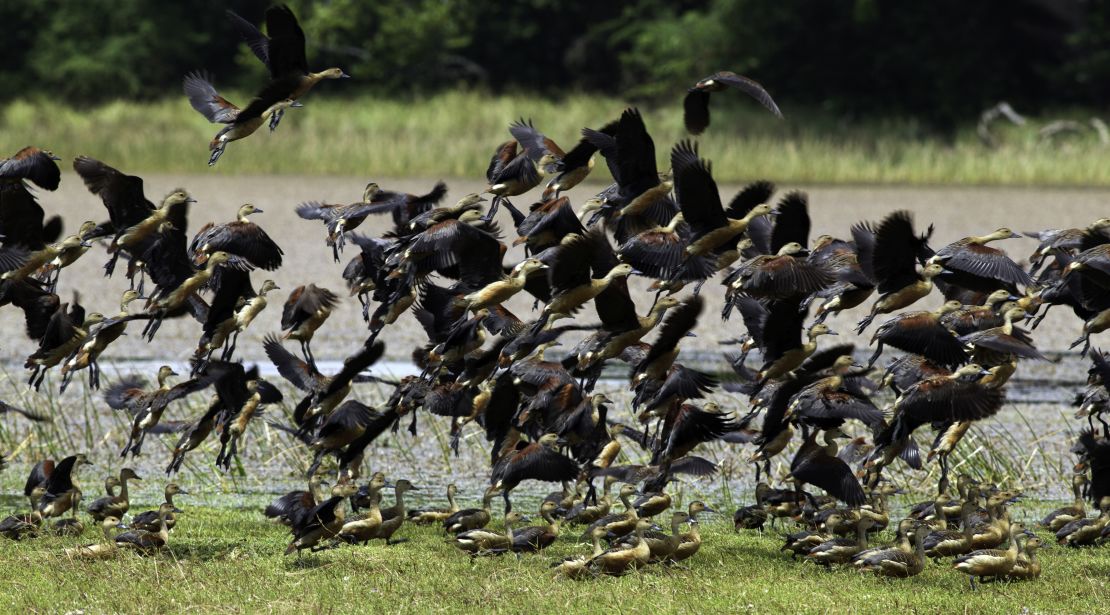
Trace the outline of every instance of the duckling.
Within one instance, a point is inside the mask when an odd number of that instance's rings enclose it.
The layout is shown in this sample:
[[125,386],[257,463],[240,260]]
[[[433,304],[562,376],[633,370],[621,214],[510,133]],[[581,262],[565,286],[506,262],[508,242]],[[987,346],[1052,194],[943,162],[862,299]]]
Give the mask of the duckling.
[[101,522],[104,537],[104,541],[75,547],[65,548],[63,553],[67,558],[94,559],[107,559],[117,554],[117,545],[112,534],[113,530],[119,526],[121,522],[119,518],[112,516],[107,516]]
[[457,492],[457,487],[453,483],[448,485],[446,495],[449,506],[445,509],[435,509],[429,508],[408,510],[408,521],[420,525],[428,525],[441,523],[460,510],[455,501],[455,496]]
[[688,506],[687,519],[690,529],[681,535],[681,541],[675,549],[668,561],[674,563],[688,559],[697,553],[700,548],[702,540],[699,530],[699,522],[696,516],[702,512],[717,512],[700,501],[694,501]]
[[874,521],[866,517],[860,517],[856,524],[856,538],[833,538],[815,546],[806,554],[809,560],[829,568],[833,564],[846,564],[857,554],[867,548],[867,534]]
[[[175,513],[180,510],[174,505],[173,498],[176,495],[189,495],[189,492],[182,488],[176,483],[171,482],[166,485],[164,489],[164,503],[173,507],[166,519],[166,525],[168,530],[172,530],[176,523],[176,518]],[[138,529],[152,532],[157,531],[160,522],[158,510],[148,510],[133,517],[130,526],[134,529]]]
[[615,576],[619,576],[625,574],[631,570],[644,566],[649,562],[651,555],[650,547],[644,538],[644,534],[652,525],[651,519],[641,519],[636,522],[633,532],[636,540],[630,545],[621,545],[609,549],[591,558],[587,563],[587,568],[595,572]]
[[501,489],[498,485],[492,485],[484,492],[481,509],[473,508],[465,509],[455,512],[442,522],[445,532],[457,534],[461,532],[485,527],[491,521],[491,501],[500,493]]
[[999,578],[1010,572],[1016,561],[1019,547],[1017,539],[1017,535],[1022,531],[1020,524],[1011,524],[1009,535],[1010,545],[1007,550],[989,549],[977,550],[956,559],[953,565],[956,570],[968,574],[969,583],[974,589],[976,576],[981,580],[986,577]]
[[1023,534],[1025,539],[1019,542],[1019,551],[1013,566],[1002,578],[1018,580],[1032,580],[1040,577],[1041,571],[1041,565],[1036,556],[1037,551],[1046,545],[1040,537],[1027,532]]
[[128,480],[142,480],[131,468],[124,468],[120,470],[118,481],[120,489],[119,495],[99,498],[88,505],[87,511],[94,520],[99,522],[108,516],[123,517],[129,509],[129,503]]
[[131,530],[115,536],[114,541],[118,547],[130,549],[143,554],[151,554],[166,546],[168,539],[168,531],[166,523],[167,517],[174,512],[174,508],[171,504],[163,503],[159,508],[159,527],[157,531],[153,532],[142,530]]
[[556,575],[576,580],[594,576],[588,566],[589,562],[603,553],[601,546],[601,540],[605,533],[604,528],[598,527],[591,532],[593,547],[592,554],[567,557],[551,565]]
[[1089,482],[1085,472],[1073,474],[1072,486],[1074,498],[1073,504],[1059,508],[1051,512],[1040,521],[1041,526],[1055,532],[1059,530],[1068,523],[1086,517],[1085,499],[1083,495],[1083,488]]
[[505,552],[512,548],[513,540],[513,527],[525,519],[520,512],[509,512],[504,519],[505,532],[501,533],[486,529],[475,529],[462,532],[450,539],[455,546],[473,556],[480,555],[486,552]]
[[855,560],[856,566],[865,571],[872,571],[878,576],[886,576],[903,578],[915,576],[923,571],[926,559],[923,546],[924,538],[930,530],[927,526],[922,525],[916,528],[910,536],[909,542],[912,546],[912,550],[905,539],[902,546],[898,548],[885,550],[870,554],[863,558]]

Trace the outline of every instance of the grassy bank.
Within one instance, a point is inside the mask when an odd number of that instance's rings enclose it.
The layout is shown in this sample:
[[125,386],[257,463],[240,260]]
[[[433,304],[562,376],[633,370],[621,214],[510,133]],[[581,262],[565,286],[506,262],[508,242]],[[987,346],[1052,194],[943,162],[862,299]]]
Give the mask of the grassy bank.
[[[713,126],[699,139],[703,154],[713,160],[715,175],[726,182],[765,177],[788,183],[842,183],[1110,185],[1110,148],[1101,146],[1092,131],[1041,144],[1036,133],[1045,122],[1030,121],[1025,127],[996,127],[1000,148],[988,149],[977,139],[972,121],[950,141],[932,136],[912,120],[846,123],[824,112],[784,110],[788,118],[780,123],[737,96],[715,97]],[[538,127],[567,148],[574,143],[582,126],[596,127],[618,116],[626,100],[574,94],[558,100],[526,96],[493,97],[485,94],[454,92],[412,101],[338,97],[327,87],[307,98],[305,108],[291,110],[275,135],[261,133],[231,146],[214,173],[296,173],[369,176],[481,177],[496,144],[509,137],[506,125],[520,116],[532,117]],[[61,106],[45,100],[7,102],[0,114],[5,154],[31,142],[49,148],[68,159],[83,152],[135,172],[205,172],[206,144],[218,129],[196,114],[182,97],[151,103],[118,102],[89,109]],[[663,169],[670,144],[686,136],[681,126],[681,105],[677,98],[672,104],[642,105]],[[245,96],[228,96],[242,104]],[[1075,115],[1084,122],[1088,114]]]
[[571,530],[544,555],[470,560],[445,543],[437,529],[406,526],[400,532],[412,540],[401,545],[343,548],[305,556],[300,560],[280,555],[286,543],[285,529],[263,522],[257,510],[218,510],[189,507],[171,538],[170,550],[149,559],[125,553],[110,561],[92,562],[66,559],[63,547],[92,541],[92,529],[81,539],[42,538],[6,544],[0,559],[0,598],[11,612],[60,612],[80,609],[86,612],[399,612],[594,612],[843,612],[878,613],[905,612],[1054,613],[1095,611],[1108,590],[1110,551],[1049,549],[1042,554],[1043,578],[1033,582],[985,585],[978,591],[969,590],[966,578],[944,564],[929,564],[923,575],[907,580],[885,580],[844,570],[828,571],[793,561],[779,552],[777,534],[733,533],[722,521],[704,524],[702,550],[685,566],[675,569],[652,567],[630,576],[577,582],[552,579],[549,566],[554,559],[588,550],[573,543]]

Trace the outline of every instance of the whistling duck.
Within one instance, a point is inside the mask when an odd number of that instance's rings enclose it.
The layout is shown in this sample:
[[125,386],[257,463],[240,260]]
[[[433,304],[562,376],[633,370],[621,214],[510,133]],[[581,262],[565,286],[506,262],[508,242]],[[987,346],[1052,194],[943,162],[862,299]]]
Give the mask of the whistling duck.
[[299,555],[303,549],[317,549],[317,545],[324,539],[336,536],[343,526],[349,497],[357,493],[358,488],[352,483],[342,483],[333,488],[331,497],[317,504],[305,514],[293,519],[292,531],[293,539],[285,550],[285,556],[295,552]]
[[162,415],[169,404],[208,387],[212,381],[203,377],[190,379],[173,386],[168,385],[168,379],[178,374],[170,366],[162,365],[157,372],[158,388],[148,391],[141,389],[147,382],[140,377],[128,377],[108,387],[102,395],[109,407],[118,410],[126,410],[132,417],[132,426],[127,444],[120,455],[125,458],[128,454],[139,456],[146,436],[160,421]]
[[[164,489],[164,504],[174,507],[166,517],[166,526],[168,530],[172,530],[176,523],[176,518],[175,513],[180,511],[174,506],[173,497],[176,495],[187,495],[190,493],[182,488],[176,483],[171,482],[166,485]],[[159,522],[159,511],[155,510],[148,510],[133,517],[130,525],[132,528],[150,531],[157,531]]]
[[[61,261],[64,257],[71,263],[77,258],[71,254],[76,252],[78,257],[90,246],[80,233],[68,236],[58,242],[50,244],[37,251],[28,254],[19,266],[11,269],[0,275],[1,280],[21,280],[37,274],[46,267],[58,261],[59,265],[55,266],[55,271],[60,270],[61,266]],[[87,222],[82,225],[82,233],[90,232],[96,223]],[[47,286],[52,292],[56,287],[56,280],[51,281],[51,276],[44,278],[48,280]]]
[[443,522],[444,531],[457,534],[460,532],[484,527],[491,521],[491,504],[493,499],[501,490],[498,485],[492,485],[483,493],[483,507],[479,509],[475,508],[464,509],[454,513]]
[[339,255],[345,244],[345,233],[358,227],[373,211],[370,206],[375,198],[382,190],[376,182],[369,182],[364,189],[362,200],[355,203],[343,205],[322,203],[317,201],[310,201],[298,205],[295,210],[299,217],[306,220],[319,220],[323,221],[328,231],[325,244],[332,247],[334,261],[339,262]]
[[606,238],[597,231],[590,231],[584,236],[569,236],[561,245],[548,271],[552,294],[551,301],[544,307],[543,314],[533,329],[537,331],[556,317],[570,316],[582,305],[597,297],[617,279],[626,278],[636,272],[628,263],[620,263],[605,271],[595,271],[596,278],[590,277],[591,259],[598,258],[602,252],[612,252]]
[[151,554],[166,546],[168,540],[167,517],[174,512],[174,508],[171,504],[163,503],[158,510],[158,530],[153,532],[142,530],[133,529],[115,536],[114,540],[118,548],[130,549],[143,554]]
[[729,217],[721,204],[716,184],[712,177],[709,162],[699,157],[696,144],[683,140],[673,148],[671,155],[671,162],[674,174],[675,192],[685,222],[690,225],[693,234],[685,250],[689,258],[708,254],[744,232],[753,220],[771,214],[772,208],[769,204],[761,203],[737,218]]
[[612,513],[604,516],[591,523],[580,538],[580,542],[588,542],[591,531],[597,527],[605,528],[607,539],[614,539],[626,535],[632,531],[639,517],[630,499],[636,492],[636,487],[632,485],[624,485],[619,492],[619,498],[625,509],[622,513]]
[[866,496],[862,487],[849,466],[843,461],[836,457],[837,447],[834,440],[845,435],[836,427],[824,431],[824,446],[817,443],[817,430],[813,431],[805,442],[799,449],[791,463],[790,474],[795,483],[797,492],[802,494],[801,485],[810,484],[822,488],[831,495],[851,506],[860,506],[866,502]]
[[[168,193],[159,207],[147,209],[148,200],[132,197],[126,201],[131,206],[120,213],[120,222],[108,250],[112,257],[105,266],[105,273],[109,277],[113,274],[116,261],[121,251],[127,252],[134,259],[146,260],[153,259],[158,262],[169,256],[184,256],[184,245],[180,245],[181,253],[165,251],[161,238],[184,240],[184,231],[189,203],[196,203],[186,190],[179,188]],[[98,193],[104,201],[109,201],[115,193],[102,191]]]
[[131,468],[122,468],[118,477],[120,491],[118,495],[113,496],[109,495],[95,500],[88,505],[87,511],[95,521],[103,521],[105,517],[110,516],[121,518],[126,514],[130,507],[128,485],[128,480],[142,480]]
[[[223,347],[220,359],[226,361],[231,360],[237,347],[238,337],[268,305],[267,293],[281,288],[271,280],[267,279],[261,285],[255,295],[234,293],[228,296],[227,309],[232,310],[230,314],[224,313],[227,317],[217,323],[211,330],[206,321],[206,334],[198,346],[197,355],[204,354],[206,361],[217,348]],[[211,315],[220,309],[219,303],[215,298],[209,311]],[[225,287],[221,283],[220,290]]]
[[688,507],[687,522],[690,526],[688,531],[681,535],[681,541],[668,561],[673,562],[679,562],[690,558],[700,550],[702,540],[699,530],[699,522],[696,516],[702,512],[717,512],[700,501],[694,501]]
[[689,133],[695,135],[701,134],[710,124],[710,116],[709,107],[710,93],[722,91],[728,88],[734,88],[752,97],[776,117],[782,120],[782,114],[777,105],[764,87],[754,80],[730,71],[719,71],[699,81],[689,89],[684,99],[684,124]]
[[[308,482],[308,490],[297,490],[291,491],[273,500],[264,510],[264,516],[286,526],[292,526],[297,518],[313,508],[316,504],[324,499],[321,488],[322,482],[319,476],[313,475]],[[381,481],[384,485],[384,474]]]
[[36,504],[36,508],[44,518],[59,517],[72,508],[75,508],[75,504],[80,498],[80,491],[73,482],[73,473],[80,465],[92,465],[84,454],[77,454],[65,458],[56,464],[43,483],[43,491]]
[[1101,540],[1103,531],[1110,523],[1110,496],[1103,496],[1098,503],[1101,514],[1096,518],[1080,518],[1066,524],[1056,532],[1056,539],[1059,544],[1072,547],[1089,546]]
[[1030,275],[1003,252],[986,244],[994,241],[1022,237],[1008,228],[1001,228],[987,235],[967,237],[952,243],[937,251],[927,262],[942,264],[948,271],[938,279],[960,287],[975,291],[991,291],[1000,287],[1015,293],[1019,287],[1029,286],[1032,282]]
[[734,514],[733,518],[735,530],[746,529],[762,529],[764,525],[769,519],[769,514],[765,502],[765,498],[769,493],[771,489],[767,483],[758,482],[754,491],[756,503],[751,505],[738,508]]
[[588,563],[602,553],[601,540],[605,533],[604,529],[599,527],[594,529],[591,533],[593,544],[593,552],[589,555],[583,555],[568,557],[551,565],[556,575],[578,580],[592,576],[592,572],[588,569]]
[[226,125],[210,140],[209,148],[211,152],[208,162],[209,167],[215,165],[226,149],[228,143],[248,137],[256,132],[264,123],[281,114],[286,108],[303,106],[301,104],[268,86],[249,102],[247,106],[241,109],[220,95],[211,83],[207,74],[200,72],[186,74],[183,83],[183,90],[192,107],[210,122]]
[[[960,520],[962,530],[939,529],[929,533],[926,537],[924,543],[925,552],[930,558],[938,559],[942,557],[957,556],[970,552],[973,548],[973,530],[971,517],[976,508],[976,504],[972,501],[968,500],[961,505]],[[935,505],[936,518],[944,523],[943,501],[939,499]]]
[[489,284],[478,290],[463,297],[466,309],[475,311],[502,303],[522,290],[528,277],[534,272],[547,269],[547,265],[536,259],[529,258],[516,265],[507,277]]
[[1002,578],[1018,580],[1030,580],[1039,578],[1041,571],[1041,565],[1036,556],[1036,552],[1046,545],[1041,538],[1026,531],[1019,538],[1019,552],[1011,569]]
[[807,558],[815,563],[829,567],[833,564],[846,564],[857,554],[867,548],[867,536],[868,530],[874,522],[870,518],[862,517],[856,523],[856,538],[832,538],[813,547],[807,554]]
[[171,291],[152,300],[149,307],[153,311],[169,312],[181,307],[202,288],[208,285],[219,268],[230,263],[233,257],[229,252],[219,251],[208,256],[204,268],[198,270],[183,281]]
[[[491,159],[486,172],[488,184],[485,192],[494,195],[490,208],[483,220],[488,222],[492,220],[500,204],[504,203],[512,216],[515,225],[519,225],[525,218],[524,214],[509,202],[508,197],[522,195],[538,185],[543,176],[543,169],[537,167],[536,163],[529,154],[529,147],[516,139],[500,144]],[[529,134],[527,141],[537,139],[541,141],[545,138],[525,122],[516,122],[510,127],[510,131],[525,132]],[[532,153],[537,151],[533,146]]]
[[455,500],[455,496],[457,492],[457,487],[452,483],[447,486],[446,496],[449,506],[445,509],[437,509],[427,508],[408,510],[408,521],[420,525],[436,524],[441,523],[460,510]]
[[[324,79],[342,79],[351,78],[341,68],[333,67],[317,72],[309,72],[305,49],[305,37],[294,13],[286,5],[269,7],[265,14],[267,34],[263,35],[256,26],[229,10],[227,15],[233,27],[252,52],[269,69],[271,80],[264,93],[294,101],[304,96],[317,84]],[[283,112],[278,110],[270,119],[270,131],[276,129]]]
[[566,522],[576,524],[591,524],[609,514],[612,503],[610,492],[613,484],[617,482],[617,477],[609,475],[604,478],[602,490],[602,497],[593,503],[588,505],[585,500],[574,506],[567,512],[564,518]]
[[39,342],[38,349],[27,358],[24,367],[32,372],[27,384],[38,390],[47,372],[53,367],[60,364],[82,345],[87,338],[90,328],[105,321],[103,314],[94,312],[86,315],[84,309],[75,302],[71,310],[68,304],[61,304],[51,318],[44,336]]
[[95,559],[106,559],[115,555],[117,549],[117,545],[111,532],[120,525],[121,520],[113,516],[107,516],[100,522],[105,541],[76,547],[71,547],[64,549],[63,554],[68,558]]
[[238,209],[236,221],[222,224],[207,223],[197,232],[189,246],[189,252],[195,264],[200,265],[215,253],[223,251],[242,258],[255,267],[271,271],[275,270],[281,266],[284,252],[262,228],[248,218],[254,214],[263,213],[262,209],[248,203]]
[[645,518],[653,517],[661,513],[670,508],[672,500],[669,494],[660,491],[660,492],[643,493],[637,500],[633,501],[633,505],[636,509],[638,517]]
[[364,496],[361,489],[358,495],[359,504],[362,505],[365,496],[370,511],[345,520],[336,537],[337,541],[366,544],[372,539],[377,537],[383,522],[383,517],[380,505],[380,490],[387,485],[384,474],[376,471],[366,488],[366,495]]
[[[868,554],[861,559],[855,559],[856,565],[862,571],[872,571],[878,576],[886,576],[903,578],[915,576],[923,571],[926,560],[923,544],[924,538],[929,531],[929,527],[923,525],[916,528],[909,536],[909,542],[912,546],[912,550],[905,546],[905,539],[902,547],[884,550]],[[868,552],[860,552],[862,556]]]
[[961,308],[962,304],[958,300],[946,301],[938,310],[902,313],[882,324],[872,336],[870,344],[874,345],[878,342],[876,349],[869,360],[868,367],[873,366],[882,353],[884,345],[889,345],[900,350],[920,355],[941,366],[954,367],[967,362],[968,356],[958,338],[942,324],[943,317]]
[[861,334],[877,315],[896,312],[910,305],[929,294],[933,287],[933,279],[943,272],[943,267],[936,263],[927,264],[919,274],[916,267],[918,257],[928,251],[927,241],[928,235],[920,237],[915,234],[912,217],[907,211],[896,211],[885,218],[874,230],[865,223],[855,225],[852,230],[859,252],[860,263],[874,275],[880,295],[873,305],[868,316],[859,322],[857,329]]
[[1081,353],[1086,354],[1090,347],[1090,336],[1110,329],[1110,307],[1104,309],[1085,321],[1082,330],[1082,335],[1071,344],[1068,348],[1074,348],[1082,344],[1083,346]]
[[128,307],[131,303],[139,298],[139,292],[129,289],[122,294],[120,305],[120,312],[111,323],[105,323],[89,332],[89,337],[71,357],[67,359],[62,368],[63,381],[61,387],[63,393],[74,372],[87,368],[89,369],[89,386],[94,389],[99,389],[101,372],[98,361],[101,355],[108,346],[124,334],[128,322],[124,319],[128,314]]
[[485,554],[491,552],[504,552],[510,550],[513,544],[513,527],[523,520],[524,516],[518,512],[510,512],[505,515],[504,520],[505,531],[501,533],[486,529],[476,529],[460,532],[450,540],[455,546],[473,556]]
[[644,533],[644,539],[648,544],[651,554],[648,563],[656,563],[667,561],[674,553],[683,540],[681,526],[689,517],[685,511],[676,511],[672,514],[670,527],[671,533],[667,534],[660,531],[650,530]]
[[510,493],[523,480],[539,480],[553,482],[572,480],[578,475],[579,469],[577,462],[556,451],[560,436],[549,432],[533,442],[526,444],[522,442],[502,455],[495,461],[491,481],[500,487],[505,504],[505,512],[511,511]]
[[1069,522],[1086,517],[1085,499],[1082,492],[1088,481],[1086,473],[1076,473],[1072,480],[1072,488],[1074,496],[1074,501],[1072,505],[1061,507],[1054,510],[1047,515],[1040,521],[1040,525],[1054,532],[1058,531]]
[[882,412],[873,405],[865,393],[856,382],[864,373],[851,371],[859,366],[854,364],[850,354],[838,356],[828,370],[829,375],[808,384],[791,398],[787,410],[788,414],[805,424],[822,426],[827,422],[855,418],[869,426],[877,425],[882,419]]
[[1003,322],[1001,326],[974,332],[959,338],[968,348],[974,351],[975,358],[984,363],[989,362],[993,364],[1001,361],[995,357],[1003,357],[1012,356],[1024,358],[1046,359],[1033,345],[1026,331],[1014,326],[1014,321],[1020,321],[1028,317],[1027,313],[1023,308],[1014,307],[1007,310],[1003,315]]
[[1070,253],[1074,253],[1083,249],[1085,237],[1105,233],[1110,227],[1110,218],[1101,218],[1084,228],[1052,229],[1036,232],[1024,232],[1025,236],[1037,239],[1041,242],[1036,250],[1030,257],[1032,274],[1041,268],[1047,258],[1061,250]]
[[[972,546],[977,549],[989,549],[996,548],[1004,542],[1011,525],[1008,513],[1005,509],[1005,504],[1011,497],[1002,493],[987,494],[986,490],[980,490],[976,498],[985,497],[985,507],[986,519],[981,519],[974,523],[972,538]],[[968,494],[975,494],[976,492],[973,488]]]
[[312,284],[299,286],[293,290],[283,307],[282,320],[282,340],[291,339],[299,341],[306,361],[310,364],[315,364],[310,345],[314,333],[319,329],[331,314],[339,298],[329,290]]
[[26,536],[33,536],[37,534],[42,523],[43,519],[43,515],[38,509],[23,515],[10,515],[2,520],[0,520],[0,534],[10,539],[19,540]]
[[957,335],[966,335],[976,331],[1003,325],[1002,313],[1000,309],[1005,302],[1016,300],[1017,296],[1004,289],[994,291],[986,297],[981,305],[962,305],[957,309],[944,314],[940,319],[940,324]]
[[[894,420],[875,437],[876,449],[868,463],[873,466],[871,474],[873,481],[877,481],[880,469],[890,463],[899,455],[909,440],[910,434],[920,426],[937,421],[972,421],[990,417],[1000,410],[1006,395],[1001,389],[989,386],[980,382],[984,375],[990,375],[981,366],[973,363],[962,367],[954,372],[922,380],[905,390],[894,404]],[[942,467],[942,475],[947,473]]]
[[1007,550],[989,549],[984,549],[971,552],[956,559],[953,566],[956,570],[968,574],[969,583],[974,589],[976,576],[981,580],[985,577],[997,578],[1006,575],[1013,567],[1016,561],[1019,548],[1017,536],[1024,529],[1017,523],[1011,525],[1009,534],[1010,546]]
[[407,538],[393,540],[392,536],[401,526],[406,518],[406,512],[403,497],[405,493],[411,490],[419,490],[406,479],[400,479],[395,484],[395,505],[382,511],[383,521],[375,537],[382,539],[389,545],[407,541]]
[[[38,250],[58,239],[62,231],[61,218],[56,215],[44,224],[44,212],[25,182],[30,182],[43,189],[51,191],[56,190],[60,181],[60,170],[56,162],[59,158],[49,151],[29,146],[20,150],[9,159],[0,159],[0,233],[6,248],[14,247],[20,250]],[[8,265],[19,263],[17,259]]]
[[623,545],[611,548],[591,558],[587,564],[588,569],[596,572],[616,576],[620,576],[631,570],[644,566],[649,562],[651,554],[650,548],[643,536],[644,532],[650,528],[653,523],[648,519],[642,519],[635,523],[633,531],[635,538],[633,545]]
[[554,515],[559,506],[557,502],[549,501],[542,504],[539,511],[541,518],[545,521],[545,525],[530,526],[514,529],[511,550],[516,553],[529,552],[536,552],[546,548],[555,542],[559,534],[559,521],[555,519]]

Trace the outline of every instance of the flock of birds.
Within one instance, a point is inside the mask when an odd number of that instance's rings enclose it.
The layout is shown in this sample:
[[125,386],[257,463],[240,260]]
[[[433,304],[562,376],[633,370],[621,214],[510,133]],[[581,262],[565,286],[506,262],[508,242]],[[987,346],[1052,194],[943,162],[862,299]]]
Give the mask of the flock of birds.
[[[457,548],[475,556],[539,551],[556,541],[562,524],[583,524],[593,551],[554,564],[568,578],[621,573],[655,562],[672,563],[690,558],[701,546],[697,515],[710,509],[700,500],[670,514],[670,533],[652,523],[673,505],[666,489],[676,475],[712,476],[716,465],[692,452],[713,440],[752,446],[757,502],[735,512],[736,528],[759,528],[777,518],[791,518],[808,528],[789,536],[785,549],[824,565],[847,564],[892,577],[921,573],[927,558],[955,557],[954,567],[972,578],[1037,577],[1039,537],[1009,517],[1007,506],[1020,494],[959,476],[952,494],[947,460],[971,425],[997,414],[1020,361],[1044,359],[1021,324],[1061,304],[1084,322],[1077,346],[1110,327],[1110,218],[1083,228],[1042,231],[1028,270],[991,244],[1019,236],[1006,228],[933,249],[905,210],[850,227],[850,239],[810,235],[807,196],[793,191],[775,200],[773,183],[754,182],[723,204],[709,163],[689,139],[672,146],[668,171],[657,169],[654,143],[638,110],[630,108],[565,151],[528,121],[515,122],[489,162],[487,190],[442,207],[446,185],[417,196],[368,185],[359,203],[302,203],[296,213],[326,225],[326,245],[337,262],[350,243],[357,251],[342,271],[348,290],[361,303],[368,336],[333,375],[319,372],[310,343],[342,298],[312,283],[294,289],[283,306],[281,334],[265,336],[264,353],[297,393],[290,423],[265,418],[312,451],[308,489],[281,496],[265,512],[291,528],[290,553],[393,538],[404,522],[441,524]],[[109,217],[63,237],[60,217],[46,218],[30,187],[54,191],[61,181],[56,155],[30,146],[0,163],[0,303],[23,310],[27,335],[40,345],[26,361],[31,386],[39,389],[47,372],[60,366],[62,391],[84,369],[91,389],[101,388],[100,358],[123,334],[142,323],[141,336],[152,341],[164,319],[194,318],[202,328],[186,380],[164,365],[153,388],[134,376],[104,386],[103,400],[132,420],[123,458],[140,455],[148,434],[179,433],[167,475],[211,436],[220,440],[215,466],[229,469],[245,430],[283,393],[235,357],[238,341],[279,288],[267,278],[256,288],[251,273],[281,268],[283,251],[255,221],[260,209],[245,204],[231,222],[205,224],[188,240],[188,214],[194,200],[184,188],[171,191],[157,206],[145,197],[142,180],[85,155],[72,166]],[[491,476],[480,508],[459,509],[451,485],[448,510],[408,510],[403,495],[417,487],[377,471],[360,487],[367,446],[406,419],[414,436],[420,411],[450,419],[453,447],[469,424],[479,426],[490,445]],[[226,126],[211,143],[213,165],[230,141],[245,138],[269,120],[271,129],[319,80],[347,76],[341,69],[309,72],[302,33],[290,9],[276,6],[266,11],[267,36],[237,15],[231,20],[272,75],[264,90],[241,111],[221,97],[200,72],[185,77],[185,91],[194,109]],[[1042,521],[1067,545],[1101,544],[1110,534],[1110,428],[1101,415],[1110,402],[1110,362],[1092,349],[1089,388],[1078,400],[1089,427],[1076,442],[1075,502]],[[104,530],[106,542],[71,549],[75,557],[103,557],[123,546],[149,552],[165,545],[179,513],[172,496],[186,492],[170,482],[161,508],[131,517],[128,532],[113,534],[129,509],[128,482],[139,478],[126,467],[85,510]],[[31,511],[0,521],[0,532],[13,539],[48,531],[81,534],[80,491],[73,478],[85,455],[37,463],[25,486]],[[719,274],[726,289],[722,318],[743,332],[728,360],[736,376],[726,382],[679,362],[681,345],[705,315],[701,286]],[[122,256],[130,284],[116,313],[87,312],[77,300],[62,302],[57,291],[61,272],[100,243],[107,244],[109,277]],[[897,462],[918,470],[935,457],[941,469],[936,498],[913,508],[890,547],[867,548],[868,536],[890,524],[886,499],[896,491],[882,471]],[[427,342],[412,353],[422,373],[392,381],[366,372],[385,353],[382,331],[410,313],[426,332]],[[749,79],[724,71],[697,82],[686,95],[685,121],[692,135],[708,128],[710,92],[738,88],[780,116],[768,92]],[[872,302],[857,331],[873,328],[871,360],[860,366],[851,345],[820,346],[838,312]],[[538,509],[544,524],[527,527],[511,502],[512,491],[527,480],[563,483]],[[618,422],[610,398],[594,389],[604,367],[627,365],[633,422]],[[564,193],[588,177],[599,153],[616,181],[576,209]],[[172,403],[209,390],[207,410],[194,420],[162,421]],[[512,246],[524,245],[528,257],[511,264],[495,213],[502,206],[512,215]],[[784,488],[772,488],[771,461],[798,439]],[[360,382],[392,389],[387,401],[374,408],[350,397]],[[645,312],[628,291],[630,277],[649,278],[656,298]],[[353,232],[371,215],[391,215],[394,227],[379,238]],[[504,303],[522,291],[534,298],[533,316],[512,314]],[[583,338],[558,361],[544,356],[568,332]],[[641,447],[651,458],[644,466],[619,463],[621,449]],[[545,183],[538,201],[523,212],[510,202]],[[936,291],[947,301],[935,311],[908,310]],[[488,529],[497,497],[504,501],[504,532]],[[736,409],[700,401],[722,388]],[[904,352],[884,368],[875,367],[886,347]],[[928,425],[937,434],[925,451],[915,438]],[[896,396],[885,409],[871,399],[884,388]],[[332,460],[337,470],[329,494],[321,478]],[[393,507],[380,505],[386,487],[396,490]],[[840,446],[847,429],[866,435]],[[758,368],[746,363],[752,349],[761,352]],[[1088,518],[1088,498],[1103,514]],[[284,345],[299,342],[300,357]]]

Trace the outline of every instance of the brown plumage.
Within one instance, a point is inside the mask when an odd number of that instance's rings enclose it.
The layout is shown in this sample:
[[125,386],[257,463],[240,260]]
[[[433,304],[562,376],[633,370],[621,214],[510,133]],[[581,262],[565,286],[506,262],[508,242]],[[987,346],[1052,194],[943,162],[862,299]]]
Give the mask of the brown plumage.
[[689,133],[695,135],[701,134],[710,124],[709,100],[711,92],[718,92],[730,88],[736,89],[753,98],[780,120],[783,115],[774,100],[764,87],[754,80],[730,71],[720,71],[699,81],[689,89],[684,100],[684,124]]

